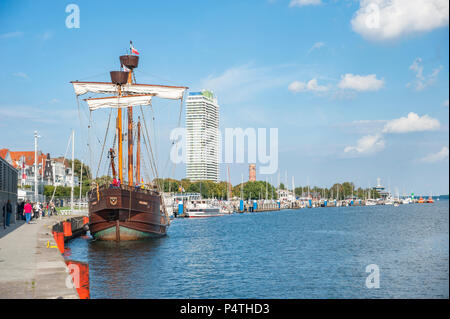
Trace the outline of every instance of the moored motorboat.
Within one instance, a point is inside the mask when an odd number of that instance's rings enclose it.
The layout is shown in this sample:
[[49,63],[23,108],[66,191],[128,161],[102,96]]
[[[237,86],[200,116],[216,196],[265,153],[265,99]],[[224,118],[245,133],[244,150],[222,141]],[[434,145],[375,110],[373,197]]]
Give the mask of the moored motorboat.
[[226,214],[222,212],[220,207],[218,206],[212,205],[211,203],[207,203],[206,200],[195,200],[188,203],[187,203],[185,212],[185,216],[189,218],[213,217],[216,217],[226,215]]

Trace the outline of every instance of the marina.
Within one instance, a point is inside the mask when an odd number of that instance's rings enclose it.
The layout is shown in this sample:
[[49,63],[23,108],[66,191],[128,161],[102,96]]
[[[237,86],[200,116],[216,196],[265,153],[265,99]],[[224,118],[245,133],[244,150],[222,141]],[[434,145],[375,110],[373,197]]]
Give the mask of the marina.
[[[218,218],[178,219],[174,220],[167,236],[151,241],[117,242],[103,242],[80,238],[71,241],[67,246],[71,258],[89,263],[91,298],[448,298],[448,199],[428,205],[403,205],[397,208],[391,205],[319,208],[229,215]],[[366,276],[365,267],[370,264],[378,264],[381,275],[380,289],[366,289],[365,284]]]
[[[53,290],[45,291],[38,273],[27,281],[12,282],[10,277],[0,277],[0,286],[13,284],[8,295],[23,298],[41,298],[55,293],[54,298],[219,298],[252,298],[258,296],[265,298],[303,298],[307,296],[318,298],[355,298],[358,291],[335,287],[325,289],[314,280],[314,286],[317,291],[305,289],[312,278],[303,275],[295,288],[270,289],[273,278],[261,275],[252,293],[236,283],[249,275],[246,266],[255,271],[258,267],[269,270],[276,266],[286,279],[293,270],[300,266],[295,264],[306,258],[300,251],[315,256],[311,249],[304,250],[311,240],[321,242],[326,246],[329,239],[340,240],[359,257],[346,267],[353,269],[358,263],[370,261],[356,241],[370,235],[370,228],[387,217],[396,224],[398,219],[409,219],[406,225],[398,224],[400,235],[394,239],[391,234],[384,237],[391,246],[371,257],[383,263],[387,268],[393,261],[392,253],[399,252],[400,243],[405,240],[421,243],[418,249],[424,245],[432,245],[434,255],[429,256],[438,267],[422,276],[436,276],[444,280],[448,253],[445,249],[445,237],[448,232],[448,197],[441,200],[421,197],[407,205],[387,205],[382,201],[368,205],[363,201],[359,202],[331,201],[330,205],[317,202],[302,202],[274,209],[272,204],[253,202],[251,206],[239,201],[248,211],[220,213],[222,205],[229,207],[230,203],[217,201],[201,200],[199,194],[191,194],[187,197],[175,196],[178,200],[190,198],[198,209],[187,209],[179,216],[171,216],[173,224],[167,238],[135,238],[131,241],[113,241],[96,240],[89,231],[92,224],[87,215],[75,216],[68,214],[35,221],[35,228],[40,229],[39,249],[51,253],[66,275],[57,277],[54,284],[44,286]],[[442,282],[432,290],[420,290],[412,296],[409,289],[404,291],[401,284],[385,286],[388,296],[382,291],[376,294],[362,295],[368,298],[408,298],[413,296],[423,298],[448,298],[448,278]],[[160,290],[149,289],[145,283],[167,267],[176,272],[178,278],[175,287],[184,286],[180,291],[173,291],[170,286],[158,286]],[[414,222],[431,223],[435,226],[415,239],[406,234],[406,227]],[[218,275],[231,285],[219,293],[205,288],[217,284]],[[250,247],[242,243],[249,242],[259,248],[263,240],[269,240],[268,252],[249,252]],[[154,264],[149,278],[135,273],[141,265]],[[353,218],[365,219],[369,229],[345,224]],[[4,246],[21,232],[16,230],[10,234],[0,235],[0,242]],[[13,264],[7,263],[0,264],[3,273],[11,273],[10,267],[22,264],[17,261]],[[68,276],[79,285],[63,292]],[[262,265],[245,265],[244,259],[254,260],[251,254],[260,256],[256,260]],[[265,239],[263,233],[270,233],[269,227],[273,222],[278,230]],[[301,240],[305,246],[298,251],[292,243]],[[24,225],[22,221],[17,221],[13,224],[22,229],[31,225]],[[167,249],[178,256],[175,260],[164,253]],[[276,253],[289,256],[290,263],[284,258],[276,259]],[[291,240],[286,253],[279,245],[286,245]],[[339,295],[334,295],[333,290],[344,289]],[[269,259],[263,259],[272,251],[275,255]],[[126,267],[130,262],[134,265],[132,272]],[[109,270],[110,266],[115,267],[114,278]],[[234,242],[237,237],[239,241],[231,248],[228,243]],[[243,265],[233,263],[234,258],[238,258]],[[10,258],[4,253],[0,252],[0,258]],[[215,207],[214,212],[208,212],[207,207]],[[137,289],[132,292],[127,289],[131,285]],[[407,254],[396,258],[412,258]],[[285,231],[289,232],[289,236],[280,236]],[[314,269],[325,267],[317,263]],[[192,279],[187,285],[184,277]],[[334,258],[341,258],[338,251]],[[191,263],[195,264],[195,268],[190,268]],[[214,242],[213,246],[203,246]],[[197,272],[204,269],[203,275]],[[355,289],[356,282],[350,285]],[[38,259],[46,258],[45,254]],[[231,249],[227,254],[224,250]]]

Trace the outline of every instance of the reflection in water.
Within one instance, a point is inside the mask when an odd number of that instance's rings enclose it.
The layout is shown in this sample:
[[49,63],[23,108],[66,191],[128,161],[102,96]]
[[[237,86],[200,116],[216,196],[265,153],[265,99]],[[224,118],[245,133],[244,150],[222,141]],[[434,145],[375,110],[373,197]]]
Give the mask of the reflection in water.
[[119,298],[125,295],[132,296],[140,289],[139,285],[147,276],[151,269],[151,265],[155,263],[157,258],[161,243],[166,238],[156,238],[156,239],[136,241],[124,241],[120,242],[91,240],[88,246],[87,254],[91,269],[91,277],[96,276],[98,273],[103,279],[96,288],[102,290],[107,291],[111,298]]
[[[448,201],[440,201],[434,204],[414,205],[322,208],[235,215],[203,219],[177,219],[172,223],[167,236],[153,240],[122,242],[106,242],[77,238],[70,243],[71,259],[89,262],[91,298],[449,298],[448,266],[449,258],[448,244],[449,208]],[[364,271],[369,264],[377,264],[380,269],[381,280],[379,289],[367,289],[364,284],[368,274]]]

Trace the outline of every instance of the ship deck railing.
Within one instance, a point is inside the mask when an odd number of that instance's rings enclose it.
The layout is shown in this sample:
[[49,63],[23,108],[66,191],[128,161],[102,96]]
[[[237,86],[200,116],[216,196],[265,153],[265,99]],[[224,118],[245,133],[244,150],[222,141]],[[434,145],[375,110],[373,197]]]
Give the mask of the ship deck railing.
[[[98,191],[100,191],[106,189],[120,189],[128,191],[135,191],[141,193],[148,194],[157,195],[160,193],[159,192],[153,189],[143,188],[140,186],[133,186],[125,185],[115,186],[111,184],[109,185],[103,184],[105,185],[101,185],[98,187]],[[90,193],[94,193],[97,191],[97,187],[93,187],[92,189],[91,187]]]

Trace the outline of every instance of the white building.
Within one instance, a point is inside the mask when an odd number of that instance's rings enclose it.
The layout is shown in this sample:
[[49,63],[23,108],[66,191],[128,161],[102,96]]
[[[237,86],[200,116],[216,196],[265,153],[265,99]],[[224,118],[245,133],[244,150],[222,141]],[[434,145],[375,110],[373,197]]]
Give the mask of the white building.
[[[49,154],[45,155],[41,151],[37,151],[37,179],[39,187],[43,189],[43,185],[66,186],[71,186],[72,180],[72,171],[68,159],[64,160],[63,157],[55,158],[50,158]],[[34,178],[35,174],[35,151],[11,151],[5,148],[6,149],[0,149],[0,157],[18,170],[18,186],[30,186],[34,187],[35,182]],[[74,176],[74,185],[78,185],[78,177]]]
[[293,192],[289,190],[277,189],[276,191],[278,199],[278,200],[283,201],[295,201],[296,199],[296,197]]
[[[65,160],[62,157],[51,159],[51,166],[53,177],[53,186],[71,186],[72,182],[72,171],[70,166],[68,160]],[[78,176],[74,176],[74,185],[77,186],[79,182]]]
[[186,172],[187,178],[192,181],[207,180],[219,182],[219,106],[216,98],[212,92],[204,90],[201,92],[190,92],[186,102],[186,129],[187,133],[186,140],[186,153],[187,157]]

